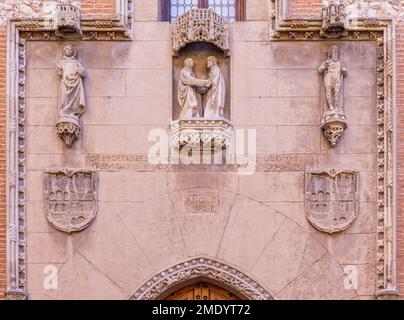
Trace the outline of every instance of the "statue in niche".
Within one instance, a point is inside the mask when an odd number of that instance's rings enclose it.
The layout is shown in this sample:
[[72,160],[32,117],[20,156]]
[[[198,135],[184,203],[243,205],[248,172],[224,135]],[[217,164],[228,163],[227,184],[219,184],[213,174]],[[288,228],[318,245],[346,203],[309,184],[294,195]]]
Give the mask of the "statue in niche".
[[343,65],[340,59],[340,55],[338,47],[334,45],[329,48],[328,55],[328,59],[320,66],[319,71],[323,76],[327,106],[330,111],[343,111],[343,79],[347,74],[347,69]]
[[319,71],[322,76],[325,98],[326,109],[323,114],[321,127],[323,130],[325,136],[333,148],[338,143],[344,131],[347,126],[345,112],[344,114],[343,93],[344,78],[347,74],[347,70],[344,66],[340,58],[340,52],[338,46],[332,45],[328,51],[328,59],[319,67]]
[[86,107],[85,98],[85,93],[83,83],[83,79],[86,74],[83,66],[77,58],[77,50],[71,45],[66,45],[63,50],[63,56],[57,67],[61,80],[58,103],[59,120],[57,124],[57,133],[62,138],[66,145],[71,146],[74,140],[79,136],[80,130],[80,117],[84,112]]
[[178,102],[181,109],[180,118],[198,118],[202,116],[201,107],[201,101],[200,97],[196,91],[200,91],[202,87],[207,87],[211,84],[209,80],[196,79],[193,70],[194,63],[192,59],[189,58],[184,61],[184,66],[181,71],[179,76],[178,91]]
[[224,112],[226,93],[226,86],[223,73],[217,63],[217,58],[213,56],[207,57],[207,68],[210,70],[209,75],[210,84],[209,86],[209,90],[207,94],[207,99],[205,108],[204,113],[204,118],[213,118],[224,117]]
[[[200,117],[214,119],[224,117],[224,110],[226,94],[226,86],[223,73],[217,63],[216,57],[210,56],[207,60],[207,68],[210,70],[208,79],[196,79],[193,70],[193,60],[189,58],[184,61],[184,66],[180,73],[178,87],[178,100],[181,112],[180,113],[180,118],[198,118]],[[206,102],[203,108],[203,116],[202,113],[202,101],[206,101]]]

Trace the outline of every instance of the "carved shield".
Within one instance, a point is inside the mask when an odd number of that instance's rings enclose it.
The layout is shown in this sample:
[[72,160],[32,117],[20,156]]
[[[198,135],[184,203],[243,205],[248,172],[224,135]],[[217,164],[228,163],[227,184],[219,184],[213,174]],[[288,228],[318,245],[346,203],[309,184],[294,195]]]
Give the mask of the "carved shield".
[[358,184],[359,176],[358,172],[350,170],[337,171],[333,170],[322,170],[320,171],[306,171],[305,180],[305,207],[307,219],[318,230],[332,234],[333,233],[342,231],[348,228],[357,217],[359,204],[358,198]]
[[88,170],[55,169],[57,170],[49,170],[45,171],[45,184],[44,188],[45,196],[45,206],[47,213],[47,218],[50,224],[57,229],[68,233],[77,232],[87,228],[94,219],[97,212],[97,186],[98,184],[96,172]]

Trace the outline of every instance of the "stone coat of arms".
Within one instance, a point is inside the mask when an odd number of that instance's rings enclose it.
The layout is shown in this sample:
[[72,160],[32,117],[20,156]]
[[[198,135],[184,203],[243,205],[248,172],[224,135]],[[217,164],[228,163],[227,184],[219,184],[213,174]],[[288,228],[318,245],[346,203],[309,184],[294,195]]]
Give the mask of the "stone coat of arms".
[[305,207],[307,219],[316,229],[330,234],[342,231],[348,228],[354,221],[358,215],[359,207],[359,195],[358,197],[359,176],[358,172],[350,170],[344,170],[340,171],[332,170],[324,170],[314,171],[306,171],[305,178]]
[[56,169],[45,171],[45,184],[44,188],[45,198],[45,208],[47,212],[47,218],[50,224],[57,229],[68,233],[77,232],[87,228],[95,218],[97,211],[97,189],[98,181],[96,172],[89,170]]

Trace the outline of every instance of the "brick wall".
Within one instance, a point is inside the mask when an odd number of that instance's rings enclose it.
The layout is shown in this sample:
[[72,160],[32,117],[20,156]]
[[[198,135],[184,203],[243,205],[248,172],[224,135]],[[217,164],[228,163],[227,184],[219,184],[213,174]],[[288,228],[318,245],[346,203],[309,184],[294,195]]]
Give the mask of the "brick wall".
[[400,298],[404,300],[404,79],[404,22],[400,22],[397,27],[397,62],[396,66],[397,70],[397,110],[398,108],[397,117],[397,274],[398,288],[400,292]]
[[88,16],[111,16],[114,14],[115,10],[115,0],[81,0],[81,8],[83,15]]
[[323,0],[291,0],[288,4],[288,10],[290,17],[298,18],[299,17],[317,17],[321,16],[321,11]]

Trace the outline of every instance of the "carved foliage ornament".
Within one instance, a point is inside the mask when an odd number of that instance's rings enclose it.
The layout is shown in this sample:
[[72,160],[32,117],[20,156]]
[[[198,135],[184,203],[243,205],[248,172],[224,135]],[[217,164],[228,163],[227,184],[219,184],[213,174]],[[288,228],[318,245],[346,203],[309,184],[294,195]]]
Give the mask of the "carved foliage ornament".
[[193,9],[186,12],[175,19],[173,23],[172,30],[173,51],[175,55],[178,55],[180,49],[186,46],[187,44],[195,42],[207,42],[215,45],[226,53],[227,55],[230,49],[229,46],[229,24],[228,20],[219,15],[210,9]]
[[87,228],[95,218],[97,211],[97,177],[96,172],[89,170],[56,169],[45,171],[45,184],[44,188],[45,194],[45,207],[47,211],[47,218],[50,224],[57,229],[68,233],[77,232]]
[[274,298],[263,288],[248,276],[241,272],[229,266],[211,259],[200,258],[190,260],[176,265],[161,272],[148,281],[143,285],[131,296],[131,300],[151,300],[156,299],[164,292],[168,289],[184,281],[200,277],[205,277],[210,279],[219,281],[233,288],[249,299],[254,300],[270,300]]
[[355,171],[349,170],[337,171],[333,170],[307,171],[305,175],[305,207],[307,219],[316,229],[330,234],[342,231],[348,228],[354,221],[358,214],[359,200],[358,202],[359,173]]

